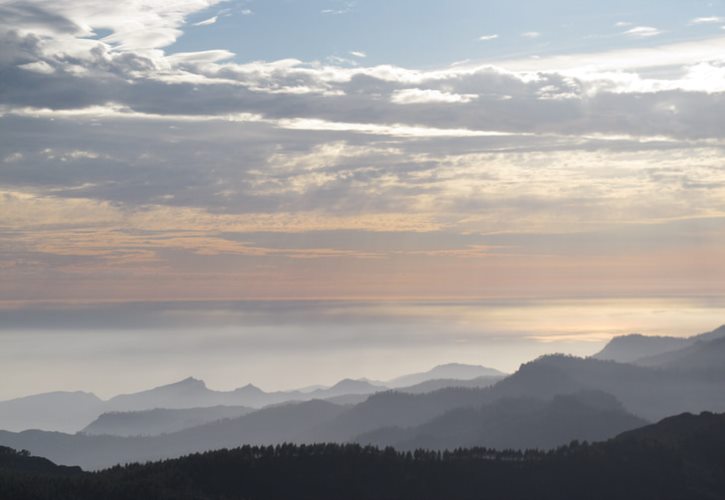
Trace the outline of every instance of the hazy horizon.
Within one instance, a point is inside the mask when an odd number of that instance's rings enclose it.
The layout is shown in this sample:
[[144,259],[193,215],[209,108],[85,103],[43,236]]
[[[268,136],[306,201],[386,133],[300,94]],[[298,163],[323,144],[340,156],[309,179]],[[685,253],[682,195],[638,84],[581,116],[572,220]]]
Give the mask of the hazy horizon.
[[55,390],[85,390],[104,398],[175,382],[190,376],[203,379],[212,389],[229,390],[251,383],[267,391],[292,389],[315,384],[331,385],[344,378],[383,380],[453,362],[482,365],[511,373],[524,363],[544,354],[561,353],[587,356],[599,351],[612,336],[633,333],[652,335],[688,336],[709,331],[725,323],[725,303],[717,299],[684,299],[574,300],[424,301],[287,301],[124,303],[6,310],[0,332],[5,342],[0,362],[14,382],[0,387],[0,400]]

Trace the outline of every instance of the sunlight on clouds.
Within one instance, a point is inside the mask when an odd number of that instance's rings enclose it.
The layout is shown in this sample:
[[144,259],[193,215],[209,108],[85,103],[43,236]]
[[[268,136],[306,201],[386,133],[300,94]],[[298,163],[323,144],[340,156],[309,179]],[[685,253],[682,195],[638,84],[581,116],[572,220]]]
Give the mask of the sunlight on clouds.
[[486,130],[454,129],[413,126],[398,123],[388,125],[382,124],[336,122],[314,119],[286,119],[278,121],[279,127],[296,130],[344,131],[375,135],[385,135],[414,138],[419,137],[483,137],[508,136],[513,134],[507,132]]
[[403,89],[395,91],[392,95],[391,101],[396,104],[441,103],[453,104],[456,103],[468,103],[478,98],[477,94],[459,94],[444,92],[437,90],[411,88],[413,89]]
[[[587,53],[556,52],[535,58],[524,55],[418,69],[377,62],[373,47],[352,43],[312,61],[285,53],[276,60],[244,60],[228,48],[204,44],[204,50],[175,51],[185,28],[211,35],[227,12],[214,0],[127,2],[105,5],[64,1],[40,4],[45,18],[10,3],[1,5],[0,39],[8,48],[0,58],[7,89],[0,104],[0,116],[12,146],[0,145],[0,250],[6,296],[17,286],[32,296],[44,278],[49,282],[47,294],[59,293],[78,277],[78,295],[93,296],[100,291],[92,276],[114,276],[113,297],[131,297],[137,289],[150,296],[179,295],[173,279],[183,280],[194,293],[224,295],[394,296],[610,293],[720,291],[719,225],[725,212],[724,134],[721,122],[725,81],[725,36],[677,42],[664,28],[619,21],[612,35],[620,45]],[[555,36],[544,24],[520,27],[500,37],[545,49]],[[484,52],[499,35],[478,31],[466,39]],[[688,17],[692,26],[717,24],[719,16]],[[432,238],[416,246],[404,240],[426,233]],[[649,236],[634,239],[632,227]]]

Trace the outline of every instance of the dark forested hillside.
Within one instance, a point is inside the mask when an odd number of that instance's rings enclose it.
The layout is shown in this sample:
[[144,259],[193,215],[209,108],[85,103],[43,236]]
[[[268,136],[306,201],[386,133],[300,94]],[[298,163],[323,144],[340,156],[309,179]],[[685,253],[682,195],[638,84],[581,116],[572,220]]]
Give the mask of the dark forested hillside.
[[[32,474],[55,475],[77,475],[83,473],[79,467],[74,467],[60,466],[45,458],[33,456],[26,450],[19,451],[8,447],[0,446],[0,474]],[[0,496],[4,499],[9,497]]]
[[133,499],[217,499],[314,500],[479,499],[556,499],[717,500],[725,491],[725,415],[704,413],[698,416],[686,414],[626,433],[606,442],[593,444],[575,442],[550,452],[530,451],[526,452],[500,451],[479,448],[442,452],[420,451],[406,452],[355,445],[281,445],[274,447],[250,447],[210,452],[151,464],[120,467],[78,477],[41,474],[32,477],[0,469],[0,497],[17,500],[76,499],[128,500]]

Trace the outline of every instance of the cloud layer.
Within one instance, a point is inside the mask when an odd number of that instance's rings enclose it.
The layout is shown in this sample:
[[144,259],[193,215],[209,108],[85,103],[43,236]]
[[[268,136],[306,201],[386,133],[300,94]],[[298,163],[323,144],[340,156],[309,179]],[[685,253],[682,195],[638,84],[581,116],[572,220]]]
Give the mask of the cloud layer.
[[[227,297],[542,294],[722,293],[725,271],[719,256],[725,232],[725,169],[723,165],[725,90],[725,37],[651,47],[416,69],[390,65],[365,66],[365,51],[351,51],[352,60],[303,61],[294,59],[242,63],[227,49],[178,53],[169,49],[191,23],[211,30],[223,12],[215,1],[97,3],[90,1],[1,1],[0,118],[4,138],[0,143],[0,299],[9,300],[104,297],[109,299]],[[619,28],[631,38],[657,38],[659,28],[630,25]],[[692,19],[694,24],[709,24],[713,18]],[[533,30],[521,36],[542,39]]]

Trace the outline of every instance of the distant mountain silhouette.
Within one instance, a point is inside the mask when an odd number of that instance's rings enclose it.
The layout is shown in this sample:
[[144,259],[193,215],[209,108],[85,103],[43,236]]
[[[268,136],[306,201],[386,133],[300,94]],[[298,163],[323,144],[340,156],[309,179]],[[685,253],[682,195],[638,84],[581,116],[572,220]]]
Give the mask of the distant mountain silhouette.
[[325,433],[316,437],[320,440],[345,441],[364,433],[388,427],[410,427],[420,425],[449,411],[459,408],[474,408],[504,398],[527,398],[550,399],[556,396],[592,390],[606,392],[621,401],[628,412],[647,420],[655,420],[686,411],[697,412],[705,410],[725,411],[725,376],[714,376],[710,373],[687,373],[677,370],[664,370],[619,363],[559,355],[550,355],[522,365],[517,372],[488,388],[447,388],[423,394],[410,394],[394,391],[378,393],[342,413],[337,419],[325,426]]
[[103,402],[92,393],[80,392],[54,392],[24,397],[0,402],[0,428],[12,431],[31,429],[56,430],[68,432],[74,432],[86,425],[98,415],[103,410]]
[[725,411],[725,374],[718,374],[653,368],[593,359],[559,355],[549,355],[525,364],[513,375],[503,380],[490,390],[498,397],[510,396],[547,397],[576,392],[580,390],[599,390],[611,394],[621,401],[627,410],[647,420],[658,420],[667,416],[684,412]]
[[484,376],[466,380],[450,379],[434,379],[425,381],[415,385],[397,388],[396,391],[414,394],[421,394],[435,391],[446,388],[483,388],[492,386],[506,377],[502,375],[500,376]]
[[385,386],[374,384],[368,381],[362,380],[344,379],[333,386],[325,389],[320,389],[306,393],[310,397],[321,399],[326,399],[346,395],[361,395],[370,394],[381,391],[388,390]]
[[497,370],[477,365],[471,365],[456,363],[440,365],[428,371],[424,372],[406,375],[392,379],[384,383],[385,387],[396,388],[407,387],[422,383],[430,380],[441,379],[468,380],[483,377],[504,377],[506,374]]
[[114,412],[104,413],[80,432],[91,435],[134,436],[150,436],[174,432],[220,420],[239,417],[254,411],[252,408],[240,406],[215,406],[185,409],[158,409],[133,412]]
[[[177,382],[134,393],[124,394],[113,397],[107,401],[103,401],[91,393],[79,392],[58,392],[35,395],[7,401],[0,401],[0,429],[14,431],[37,429],[64,432],[75,432],[86,428],[102,414],[140,412],[160,409],[171,410],[200,409],[221,406],[247,407],[256,409],[288,402],[339,398],[359,402],[368,395],[388,388],[361,380],[345,379],[328,388],[309,388],[305,391],[286,391],[266,392],[251,384],[229,391],[210,390],[202,380],[190,377]],[[144,430],[139,427],[142,421],[137,419],[128,430],[108,431],[112,434],[125,435],[132,432],[149,435],[156,434],[163,428],[164,432],[176,430],[190,425],[180,425],[180,414],[172,412],[157,412],[147,416],[153,428]],[[170,419],[167,423],[160,422],[164,418]],[[109,422],[109,417],[104,417],[104,423]],[[116,423],[121,423],[116,415]],[[204,423],[209,420],[203,416]],[[94,426],[90,431],[96,433]]]
[[[450,387],[427,393],[413,394],[397,391],[376,392],[354,406],[343,406],[320,400],[303,403],[273,405],[237,418],[218,421],[161,436],[144,438],[126,438],[48,433],[36,431],[17,433],[0,432],[0,444],[17,448],[24,448],[62,464],[78,464],[94,468],[130,461],[175,457],[187,453],[243,444],[271,444],[283,442],[349,442],[368,433],[393,428],[425,430],[432,441],[424,441],[425,432],[400,435],[396,432],[378,433],[375,442],[408,446],[446,446],[454,442],[459,426],[464,439],[488,439],[499,424],[502,440],[483,441],[488,445],[553,446],[572,436],[566,432],[577,430],[577,422],[585,426],[578,429],[586,436],[598,437],[636,423],[622,411],[585,404],[565,396],[588,391],[600,391],[610,394],[622,403],[627,412],[647,420],[656,420],[679,412],[725,411],[725,372],[654,368],[560,355],[550,355],[522,365],[517,372],[490,387],[478,388]],[[518,431],[512,422],[495,419],[501,412],[514,414],[516,409],[521,410],[518,418],[529,421],[528,432]],[[556,428],[551,417],[557,410],[560,422],[568,422],[569,429]],[[551,406],[529,400],[556,400]],[[610,422],[603,422],[601,413],[609,412]],[[519,400],[507,405],[501,400]]]
[[712,340],[699,340],[690,345],[681,349],[664,353],[654,356],[647,357],[637,360],[637,364],[664,368],[672,370],[697,371],[704,371],[725,373],[725,337],[707,337]]
[[483,389],[447,388],[429,393],[413,394],[393,391],[383,392],[372,395],[362,402],[344,411],[336,418],[322,427],[318,433],[311,436],[311,440],[320,442],[324,441],[343,442],[352,440],[358,435],[384,427],[402,426],[402,427],[419,425],[454,408],[479,405],[482,399]]
[[718,328],[710,332],[699,334],[694,337],[695,340],[702,340],[706,341],[713,340],[720,338],[725,338],[725,325],[723,325]]
[[149,437],[123,437],[102,435],[66,434],[56,432],[26,431],[15,433],[0,431],[0,443],[16,449],[28,449],[35,455],[44,456],[60,464],[79,465],[86,469],[97,469],[123,463],[148,461],[181,456],[190,453],[237,446],[244,444],[274,444],[286,442],[310,442],[308,437],[317,433],[320,426],[332,420],[344,411],[343,407],[319,400],[268,407],[237,418],[218,421],[172,433]]
[[288,391],[266,392],[251,384],[229,391],[218,391],[209,389],[202,380],[190,377],[178,382],[135,393],[116,396],[107,401],[105,405],[106,411],[139,411],[159,408],[172,409],[178,409],[217,406],[246,406],[256,408],[285,402],[323,398],[327,395],[334,396],[341,393],[337,388],[323,389],[305,393],[298,391]]
[[615,361],[623,363],[631,363],[643,357],[652,356],[671,351],[690,345],[693,342],[687,338],[681,338],[661,336],[647,336],[639,334],[631,334],[613,338],[602,350],[593,356],[595,359]]
[[200,500],[204,499],[253,500],[381,500],[471,500],[481,498],[493,500],[529,499],[555,500],[713,500],[722,498],[725,485],[725,415],[704,413],[699,415],[684,414],[624,433],[608,441],[591,444],[576,441],[546,453],[534,450],[522,452],[476,448],[442,452],[420,450],[406,452],[355,445],[324,444],[300,446],[292,445],[245,447],[193,455],[175,460],[116,468],[94,474],[82,474],[77,477],[39,473],[27,474],[0,468],[0,497],[16,500],[56,500],[61,497],[79,500],[135,500],[139,498]]
[[[36,395],[9,401],[0,401],[0,429],[15,431],[36,429],[66,432],[75,432],[85,428],[103,413],[130,412],[139,412],[157,409],[184,409],[220,406],[241,406],[257,408],[289,402],[320,399],[342,404],[356,404],[366,399],[368,395],[387,390],[386,386],[366,380],[345,379],[330,387],[314,386],[298,390],[267,392],[251,384],[229,391],[210,390],[202,380],[191,377],[177,382],[134,393],[118,395],[104,402],[92,394],[79,392],[61,392]],[[418,380],[446,373],[466,378],[477,373],[501,373],[486,368],[467,365],[450,364],[437,367],[424,374],[411,375],[408,380]],[[456,382],[452,380],[443,384],[432,382],[431,390],[437,386],[451,386]],[[423,387],[409,389],[418,393],[427,389]],[[150,429],[142,432],[146,434],[155,434],[156,430]],[[169,422],[169,429],[178,428],[176,423]]]
[[217,405],[223,403],[218,401],[224,397],[215,391],[209,390],[203,381],[190,377],[181,381],[174,383],[135,393],[118,395],[107,401],[105,405],[106,411],[139,411],[158,408],[174,409]]
[[[412,394],[422,394],[436,391],[446,388],[480,388],[489,387],[502,380],[506,376],[484,376],[473,379],[466,380],[448,379],[435,379],[429,380],[410,386],[402,387],[395,389],[396,392]],[[365,401],[371,396],[371,393],[365,393],[363,394],[345,394],[338,396],[328,397],[324,400],[337,404],[344,405],[356,405]],[[388,390],[383,388],[378,390],[373,393],[384,392]]]
[[357,442],[379,446],[392,446],[403,450],[426,449],[449,449],[479,447],[502,449],[551,449],[574,440],[598,441],[612,437],[624,431],[647,425],[647,421],[626,412],[622,405],[613,396],[597,391],[590,391],[562,396],[557,396],[548,401],[528,398],[500,399],[479,408],[461,408],[450,411],[420,426],[405,428],[386,428],[359,436]]
[[640,360],[644,360],[688,347],[699,341],[706,341],[725,337],[725,324],[717,329],[709,332],[684,338],[680,337],[654,336],[647,336],[639,334],[633,334],[615,337],[599,352],[592,357],[598,359],[615,361],[623,363],[635,363],[639,364]]

